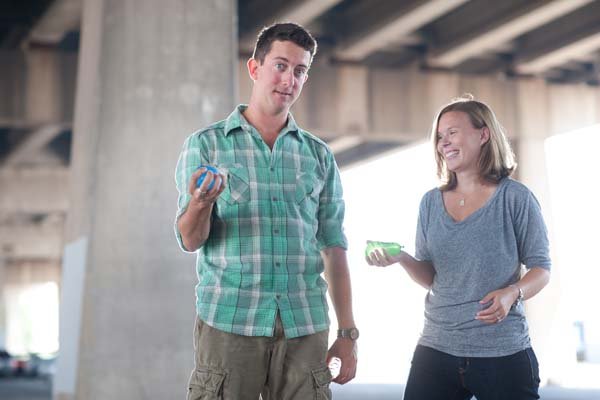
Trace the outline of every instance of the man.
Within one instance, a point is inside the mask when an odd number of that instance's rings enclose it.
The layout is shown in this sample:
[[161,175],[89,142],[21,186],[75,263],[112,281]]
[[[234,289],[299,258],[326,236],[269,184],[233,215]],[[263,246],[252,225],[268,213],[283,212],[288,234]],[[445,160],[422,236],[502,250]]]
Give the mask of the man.
[[[289,110],[300,94],[316,49],[316,41],[303,27],[291,23],[273,25],[260,32],[252,58],[247,63],[249,74],[254,83],[249,104],[238,106],[228,118],[191,135],[186,141],[177,166],[176,181],[179,192],[179,209],[176,222],[176,232],[181,247],[187,252],[197,252],[197,322],[195,332],[196,367],[190,380],[188,399],[203,399],[209,394],[227,400],[279,400],[331,399],[329,384],[332,378],[327,365],[330,358],[337,357],[343,361],[340,373],[334,381],[343,384],[354,378],[356,367],[355,341],[358,336],[352,313],[350,280],[346,257],[346,239],[342,230],[344,207],[340,177],[333,155],[323,142],[297,126]],[[326,296],[328,285],[338,321],[338,338],[327,352],[329,320]],[[212,165],[219,173],[213,173],[200,165]],[[197,188],[197,181],[204,172],[206,177]],[[324,271],[327,283],[320,276]]]

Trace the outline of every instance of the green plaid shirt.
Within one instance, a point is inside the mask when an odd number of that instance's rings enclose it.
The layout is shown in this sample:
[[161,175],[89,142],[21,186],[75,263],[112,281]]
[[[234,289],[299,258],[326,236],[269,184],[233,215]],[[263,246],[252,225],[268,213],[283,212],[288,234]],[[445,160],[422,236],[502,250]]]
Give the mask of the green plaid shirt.
[[[177,218],[185,211],[189,202],[188,186],[191,176],[200,164],[211,164],[228,175],[227,187],[216,202],[213,212],[209,238],[198,251],[196,266],[199,283],[196,287],[196,306],[199,317],[209,325],[223,331],[248,336],[273,336],[277,309],[279,309],[286,337],[291,338],[315,333],[329,328],[328,307],[326,297],[327,285],[321,275],[324,269],[320,250],[330,247],[347,247],[343,232],[344,204],[339,173],[332,153],[322,141],[298,127],[290,114],[271,151],[258,132],[241,115],[246,106],[239,106],[225,119],[186,138],[177,166],[175,179],[179,193]],[[176,236],[182,249],[186,251],[175,223]]]

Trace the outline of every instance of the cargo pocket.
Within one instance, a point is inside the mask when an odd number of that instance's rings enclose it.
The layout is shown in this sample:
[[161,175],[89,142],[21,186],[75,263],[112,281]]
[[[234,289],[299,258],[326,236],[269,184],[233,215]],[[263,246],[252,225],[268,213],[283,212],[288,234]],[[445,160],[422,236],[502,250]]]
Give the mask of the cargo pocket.
[[223,400],[223,385],[226,375],[224,372],[198,368],[193,373],[189,383],[187,400]]
[[315,393],[314,400],[332,400],[332,394],[329,386],[331,382],[332,378],[331,372],[327,366],[320,368],[312,371]]

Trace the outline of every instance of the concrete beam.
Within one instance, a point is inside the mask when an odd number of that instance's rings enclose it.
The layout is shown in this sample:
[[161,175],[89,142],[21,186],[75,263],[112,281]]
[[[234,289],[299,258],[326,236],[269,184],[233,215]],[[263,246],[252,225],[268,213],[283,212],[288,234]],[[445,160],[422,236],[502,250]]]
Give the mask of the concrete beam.
[[7,157],[4,162],[4,166],[15,166],[24,163],[33,158],[38,154],[43,151],[44,147],[46,146],[63,131],[70,128],[70,124],[62,123],[50,124],[42,126],[32,132],[22,141],[12,151]]
[[503,45],[522,34],[532,30],[591,2],[591,0],[557,0],[555,1],[539,3],[537,7],[529,7],[522,11],[521,15],[516,16],[512,15],[507,19],[498,19],[498,25],[485,24],[477,31],[473,31],[459,41],[433,52],[433,56],[428,57],[428,64],[433,66],[451,68],[470,58]]
[[21,223],[13,225],[9,224],[0,225],[0,258],[13,259],[11,260],[22,259],[31,260],[35,259],[42,260],[60,260],[62,255],[63,247],[64,215],[59,218],[53,218],[47,223],[35,223],[31,222],[26,224]]
[[46,12],[33,28],[27,40],[33,42],[42,44],[53,45],[59,43],[68,31],[78,30],[81,22],[82,4],[82,0],[55,0],[50,6]]
[[514,68],[518,73],[527,74],[538,74],[544,72],[553,67],[568,65],[569,62],[584,59],[592,55],[595,59],[594,51],[600,48],[600,2],[595,1],[565,16],[523,36],[519,39],[517,48],[514,55]]
[[365,142],[365,137],[361,135],[343,135],[327,143],[334,154],[338,154],[348,150],[357,146]]
[[242,35],[239,41],[239,48],[242,53],[252,53],[258,31],[262,25],[278,21],[292,21],[301,25],[306,26],[322,14],[340,2],[342,0],[305,0],[298,1],[289,7],[282,7],[281,10],[267,20],[257,22],[255,30],[249,31]]
[[65,212],[68,208],[69,203],[68,196],[69,172],[67,168],[55,168],[48,169],[33,168],[0,168],[0,213],[10,214],[14,213],[35,214],[42,214],[54,212]]
[[519,73],[526,74],[538,74],[546,70],[566,62],[591,53],[600,48],[600,32],[588,37],[582,38],[573,42],[560,47],[538,57],[527,61],[521,62],[516,65],[516,69]]
[[289,9],[279,14],[277,19],[281,21],[293,21],[301,25],[307,25],[319,16],[340,2],[342,0],[303,0],[305,1],[299,2]]
[[4,273],[5,281],[3,282],[7,285],[31,285],[39,283],[56,282],[60,287],[61,269],[60,259],[9,259],[5,260]]
[[430,0],[420,4],[409,10],[402,13],[396,18],[378,27],[370,33],[357,38],[350,44],[343,47],[335,52],[337,58],[350,61],[358,61],[363,59],[370,54],[376,51],[398,42],[401,38],[409,36],[418,29],[442,15],[456,8],[468,0]]

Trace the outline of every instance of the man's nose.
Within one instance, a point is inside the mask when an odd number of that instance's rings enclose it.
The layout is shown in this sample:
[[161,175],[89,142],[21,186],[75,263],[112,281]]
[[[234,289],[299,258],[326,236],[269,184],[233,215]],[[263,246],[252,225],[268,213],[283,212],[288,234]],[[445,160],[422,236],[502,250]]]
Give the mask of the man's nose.
[[294,77],[293,72],[289,71],[287,71],[283,74],[282,81],[286,86],[291,87],[293,86],[294,82]]

